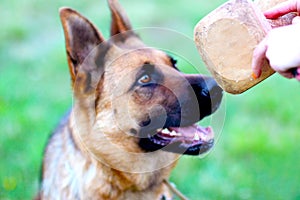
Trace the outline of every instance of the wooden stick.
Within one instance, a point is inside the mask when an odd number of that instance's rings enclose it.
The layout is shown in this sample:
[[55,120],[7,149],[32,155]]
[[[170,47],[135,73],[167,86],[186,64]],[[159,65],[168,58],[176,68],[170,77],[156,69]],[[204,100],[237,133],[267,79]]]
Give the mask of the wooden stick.
[[175,187],[167,180],[162,181],[166,184],[166,185],[176,196],[182,200],[188,200],[188,198],[187,198]]

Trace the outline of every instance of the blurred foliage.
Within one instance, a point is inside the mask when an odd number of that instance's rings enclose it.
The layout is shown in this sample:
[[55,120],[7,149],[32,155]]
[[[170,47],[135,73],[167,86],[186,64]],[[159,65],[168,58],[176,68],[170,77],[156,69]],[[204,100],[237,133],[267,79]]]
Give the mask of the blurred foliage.
[[[70,0],[45,2],[34,0],[3,0],[0,7],[1,24],[0,39],[0,187],[0,199],[32,199],[37,192],[41,167],[43,151],[49,135],[63,114],[72,105],[72,96],[66,59],[63,34],[58,15],[58,8],[62,6],[69,6],[79,11],[97,25],[108,38],[110,16],[105,0],[79,1]],[[171,180],[176,183],[178,188],[191,199],[257,199],[300,199],[300,161],[298,153],[300,134],[300,118],[296,105],[300,100],[300,90],[298,82],[275,75],[242,95],[235,96],[227,94],[223,105],[226,111],[225,122],[214,149],[203,159],[192,157],[183,157],[172,174]],[[201,1],[143,0],[120,0],[132,21],[133,26],[137,28],[153,26],[167,28],[185,34],[188,38],[193,38],[193,28],[200,19],[223,2],[224,0]],[[179,65],[185,71],[190,72],[188,64],[179,58]],[[200,64],[201,69],[206,68]]]

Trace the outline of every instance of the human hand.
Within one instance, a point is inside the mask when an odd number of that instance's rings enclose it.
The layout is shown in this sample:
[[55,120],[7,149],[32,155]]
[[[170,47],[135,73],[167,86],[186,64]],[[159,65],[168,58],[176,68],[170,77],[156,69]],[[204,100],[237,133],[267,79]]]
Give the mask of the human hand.
[[269,19],[275,19],[286,14],[293,12],[297,12],[299,15],[300,11],[300,0],[290,0],[286,1],[277,5],[274,7],[264,12],[265,17]]
[[[285,77],[289,78],[293,78],[296,73],[296,79],[300,80],[300,22],[300,17],[294,17],[292,25],[282,27],[273,29],[270,31],[263,41],[261,41],[254,51],[253,56],[252,64],[253,72],[256,77],[260,76],[263,63],[265,59],[268,59],[271,67],[276,71]],[[275,7],[269,10],[264,13],[266,17],[270,19],[274,19],[279,17],[290,12],[296,12],[300,13],[300,0],[291,0],[286,2],[282,3]],[[298,73],[293,72],[292,69],[296,69]]]

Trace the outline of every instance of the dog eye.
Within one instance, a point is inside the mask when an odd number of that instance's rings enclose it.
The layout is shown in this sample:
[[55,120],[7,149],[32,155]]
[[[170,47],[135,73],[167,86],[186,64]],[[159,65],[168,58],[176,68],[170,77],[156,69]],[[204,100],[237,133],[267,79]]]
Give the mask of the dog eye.
[[151,78],[150,75],[146,74],[145,74],[137,81],[141,84],[145,84],[151,82]]

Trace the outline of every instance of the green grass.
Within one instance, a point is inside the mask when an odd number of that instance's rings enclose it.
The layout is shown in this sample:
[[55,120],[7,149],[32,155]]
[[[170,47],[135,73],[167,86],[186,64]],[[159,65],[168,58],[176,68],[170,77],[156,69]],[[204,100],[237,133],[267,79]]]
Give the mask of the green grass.
[[[25,1],[5,0],[1,2],[0,13],[1,18],[0,45],[0,187],[0,199],[30,199],[37,193],[43,150],[49,135],[63,114],[72,105],[72,97],[65,53],[63,34],[58,15],[58,7],[63,6],[69,6],[78,10],[96,24],[107,38],[110,13],[104,0],[82,1],[74,1],[68,0],[63,2],[56,0],[47,3],[35,0]],[[276,74],[256,87],[241,95],[235,96],[227,94],[223,105],[226,112],[225,122],[214,149],[209,155],[202,159],[197,157],[183,157],[172,174],[171,180],[176,183],[178,188],[191,199],[211,200],[220,199],[294,199],[300,199],[300,158],[298,153],[300,136],[300,117],[297,104],[300,100],[300,86],[298,82],[287,80]],[[131,19],[134,27],[161,27],[175,30],[192,38],[194,24],[211,10],[221,4],[225,0],[200,1],[144,0],[121,0]],[[178,54],[179,64],[183,70],[189,72],[194,71],[184,59]],[[200,71],[206,71],[198,56],[195,62],[200,64]],[[190,50],[197,56],[197,52]]]

